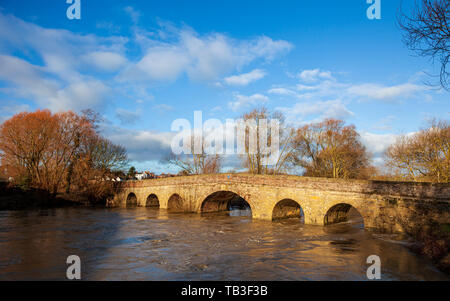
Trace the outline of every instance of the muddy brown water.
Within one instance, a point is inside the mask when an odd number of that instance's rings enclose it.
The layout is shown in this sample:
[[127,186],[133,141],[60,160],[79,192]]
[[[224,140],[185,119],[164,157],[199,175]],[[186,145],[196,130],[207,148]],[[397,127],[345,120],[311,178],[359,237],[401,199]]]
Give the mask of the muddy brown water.
[[369,265],[365,262],[369,255],[378,255],[381,260],[381,280],[450,280],[448,276],[438,271],[431,263],[409,251],[405,246],[407,242],[394,235],[376,235],[365,230],[358,220],[324,227],[305,225],[295,218],[276,222],[252,220],[247,211],[235,210],[230,213],[197,214],[193,213],[171,213],[163,209],[135,208],[98,209],[92,208],[64,208],[58,209],[23,211],[0,211],[0,280],[66,280],[66,260],[69,255],[78,255],[81,259],[81,277],[85,280],[367,280],[366,271]]

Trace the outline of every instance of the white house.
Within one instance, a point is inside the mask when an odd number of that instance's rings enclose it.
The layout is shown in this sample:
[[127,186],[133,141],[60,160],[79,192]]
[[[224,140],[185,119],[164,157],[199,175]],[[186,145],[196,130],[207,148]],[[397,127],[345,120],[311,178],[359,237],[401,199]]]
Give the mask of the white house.
[[137,180],[142,180],[147,178],[148,176],[148,174],[146,173],[137,173],[136,172],[135,177]]

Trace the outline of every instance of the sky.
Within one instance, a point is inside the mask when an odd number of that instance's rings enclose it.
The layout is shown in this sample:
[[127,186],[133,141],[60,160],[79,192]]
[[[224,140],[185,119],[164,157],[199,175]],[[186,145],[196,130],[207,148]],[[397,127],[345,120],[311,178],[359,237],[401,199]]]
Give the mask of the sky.
[[400,5],[407,13],[413,1],[381,0],[381,19],[368,19],[366,12],[370,5],[364,0],[337,1],[333,0],[309,1],[228,0],[102,1],[81,0],[81,19],[67,19],[67,0],[0,0],[0,123],[19,112],[46,109],[54,111],[93,109],[103,115],[102,134],[113,141],[126,147],[132,164],[139,170],[149,170],[159,173],[177,170],[161,162],[170,150],[170,142],[175,133],[170,128],[174,120],[184,118],[193,121],[194,111],[202,111],[203,118],[235,119],[255,107],[264,105],[271,110],[283,112],[289,125],[297,126],[329,118],[337,118],[356,126],[363,142],[374,157],[375,164],[381,164],[383,151],[400,135],[417,131],[431,118],[450,118],[449,93],[428,84],[435,82],[440,67],[428,59],[414,55],[402,42],[402,33],[395,19]]

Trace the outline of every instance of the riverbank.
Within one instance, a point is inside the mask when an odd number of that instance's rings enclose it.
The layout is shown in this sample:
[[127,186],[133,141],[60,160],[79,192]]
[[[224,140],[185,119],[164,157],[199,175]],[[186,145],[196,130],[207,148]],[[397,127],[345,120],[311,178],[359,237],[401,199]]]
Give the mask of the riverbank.
[[5,210],[19,210],[63,207],[80,206],[89,205],[88,200],[78,196],[61,194],[53,195],[45,191],[36,189],[30,189],[24,190],[18,187],[11,187],[6,183],[0,183],[0,211]]
[[437,268],[442,271],[449,275],[450,275],[450,224],[443,224],[439,225],[436,225],[430,232],[413,237],[416,241],[416,243],[409,247],[410,250],[417,254],[425,257],[432,261]]

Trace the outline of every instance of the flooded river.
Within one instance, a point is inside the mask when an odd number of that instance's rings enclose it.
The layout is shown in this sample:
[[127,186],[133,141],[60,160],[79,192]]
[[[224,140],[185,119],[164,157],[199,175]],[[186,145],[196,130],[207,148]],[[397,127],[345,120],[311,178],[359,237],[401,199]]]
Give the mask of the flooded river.
[[85,280],[366,280],[367,256],[378,255],[381,259],[381,280],[449,280],[448,276],[438,271],[426,260],[408,251],[403,242],[390,235],[375,235],[366,231],[357,223],[344,223],[325,227],[304,225],[298,220],[288,220],[273,222],[253,220],[240,211],[232,211],[232,215],[225,213],[191,214],[187,213],[171,213],[161,209],[140,208],[118,209],[66,208],[34,211],[0,211],[0,280],[64,280],[66,276],[66,260],[69,255],[78,255],[81,259],[81,277]]

